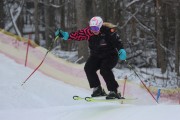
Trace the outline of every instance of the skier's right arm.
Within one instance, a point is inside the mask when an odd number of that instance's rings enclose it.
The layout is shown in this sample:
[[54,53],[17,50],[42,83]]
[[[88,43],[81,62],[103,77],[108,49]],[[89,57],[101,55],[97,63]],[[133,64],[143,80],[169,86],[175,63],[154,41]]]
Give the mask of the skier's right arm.
[[64,39],[62,40],[75,40],[79,41],[84,40],[89,40],[89,38],[94,34],[90,31],[89,27],[86,27],[86,28],[73,32],[70,33],[66,32],[62,31],[64,30],[58,29],[55,33],[56,38],[58,36],[62,38]]

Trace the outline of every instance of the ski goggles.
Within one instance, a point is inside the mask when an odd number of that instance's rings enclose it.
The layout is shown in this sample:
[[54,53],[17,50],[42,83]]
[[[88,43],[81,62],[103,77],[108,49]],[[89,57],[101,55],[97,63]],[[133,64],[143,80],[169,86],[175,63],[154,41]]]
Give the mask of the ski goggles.
[[96,26],[90,26],[90,30],[97,32],[99,32],[100,28]]

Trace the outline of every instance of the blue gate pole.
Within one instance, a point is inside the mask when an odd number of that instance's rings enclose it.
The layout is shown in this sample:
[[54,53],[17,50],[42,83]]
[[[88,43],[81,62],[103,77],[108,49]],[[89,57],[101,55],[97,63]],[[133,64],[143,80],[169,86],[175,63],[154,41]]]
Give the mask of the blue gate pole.
[[157,96],[156,100],[159,104],[159,102],[158,102],[160,97],[161,91],[160,87],[157,92]]

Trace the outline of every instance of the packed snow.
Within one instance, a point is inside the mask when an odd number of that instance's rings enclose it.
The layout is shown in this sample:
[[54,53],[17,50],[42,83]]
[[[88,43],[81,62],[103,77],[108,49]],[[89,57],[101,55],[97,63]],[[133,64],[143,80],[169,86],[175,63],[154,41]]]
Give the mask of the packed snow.
[[130,103],[128,104],[122,104],[114,102],[112,103],[107,102],[99,103],[92,103],[84,101],[76,101],[72,99],[72,95],[89,96],[91,93],[91,91],[66,84],[58,80],[53,79],[37,71],[22,87],[21,84],[33,70],[22,65],[18,64],[13,60],[0,53],[0,115],[0,120],[110,120],[108,119],[114,120],[118,119],[123,120],[180,120],[180,114],[177,112],[180,111],[180,106],[178,105],[158,104],[149,104],[141,105],[141,103],[137,104]]

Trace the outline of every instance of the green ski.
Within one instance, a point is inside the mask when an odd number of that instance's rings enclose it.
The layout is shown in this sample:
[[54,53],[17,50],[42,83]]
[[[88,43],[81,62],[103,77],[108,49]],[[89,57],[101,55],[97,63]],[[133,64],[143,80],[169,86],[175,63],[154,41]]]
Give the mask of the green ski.
[[128,102],[129,104],[130,101],[137,100],[137,98],[129,98],[115,99],[107,99],[100,97],[85,97],[73,96],[73,99],[76,100],[84,100],[88,102],[118,102],[123,103],[123,102],[127,103]]

